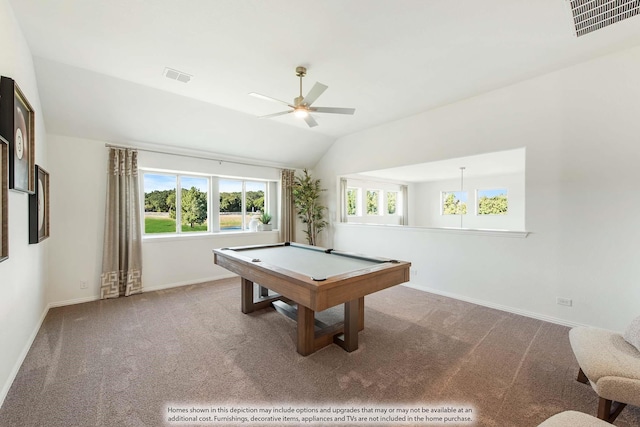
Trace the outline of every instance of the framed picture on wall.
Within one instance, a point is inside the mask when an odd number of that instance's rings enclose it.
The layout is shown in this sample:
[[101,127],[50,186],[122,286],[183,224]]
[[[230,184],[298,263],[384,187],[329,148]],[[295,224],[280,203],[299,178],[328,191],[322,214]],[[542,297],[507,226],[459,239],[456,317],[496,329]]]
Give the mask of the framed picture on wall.
[[32,244],[38,243],[49,237],[49,227],[50,223],[49,218],[49,173],[36,164],[35,170],[36,192],[29,196],[29,243]]
[[35,116],[34,111],[27,99],[13,79],[3,76],[0,80],[0,134],[8,141],[9,151],[8,155],[9,169],[9,188],[33,194],[35,190],[35,180],[32,172],[35,166],[35,141],[34,137],[35,125]]
[[6,140],[0,136],[0,262],[1,262],[8,258],[8,144]]

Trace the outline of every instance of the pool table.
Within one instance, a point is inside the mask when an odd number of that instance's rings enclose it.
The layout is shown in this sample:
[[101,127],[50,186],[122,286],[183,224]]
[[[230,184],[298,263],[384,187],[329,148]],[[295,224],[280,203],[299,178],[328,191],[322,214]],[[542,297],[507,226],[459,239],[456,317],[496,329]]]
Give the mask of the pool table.
[[[338,344],[350,353],[358,348],[358,332],[364,328],[364,296],[408,281],[410,276],[410,262],[374,257],[295,243],[285,243],[214,249],[214,263],[241,276],[241,311],[246,314],[270,306],[297,321],[297,352],[305,356],[333,343]],[[328,325],[316,319],[315,313],[340,304],[344,304],[344,320],[335,324]],[[254,284],[258,285],[256,294]]]

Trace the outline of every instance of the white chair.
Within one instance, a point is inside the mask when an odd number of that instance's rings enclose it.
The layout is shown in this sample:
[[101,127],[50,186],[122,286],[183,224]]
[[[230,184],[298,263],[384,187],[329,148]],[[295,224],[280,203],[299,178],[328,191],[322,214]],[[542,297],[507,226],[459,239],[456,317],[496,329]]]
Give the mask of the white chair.
[[640,352],[636,347],[625,340],[625,336],[615,332],[603,329],[584,327],[577,327],[570,330],[570,343],[580,368],[577,379],[581,383],[590,384],[599,397],[599,403],[597,417],[608,422],[612,423],[627,404],[640,406]]
[[610,427],[611,424],[587,414],[575,411],[564,411],[549,418],[539,425],[538,427]]

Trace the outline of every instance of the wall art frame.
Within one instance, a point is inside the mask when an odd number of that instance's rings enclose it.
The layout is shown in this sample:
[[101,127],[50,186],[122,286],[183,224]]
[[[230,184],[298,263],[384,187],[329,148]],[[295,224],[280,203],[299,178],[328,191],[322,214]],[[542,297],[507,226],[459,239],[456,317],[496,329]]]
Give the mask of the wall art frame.
[[9,188],[31,194],[35,193],[35,180],[33,174],[35,163],[35,113],[27,99],[15,81],[9,77],[1,76],[0,81],[0,134],[8,141],[9,151],[8,159],[9,163]]
[[34,194],[29,195],[29,244],[37,244],[49,237],[50,233],[49,173],[38,165],[35,165],[34,173],[36,184],[36,189]]
[[8,142],[0,136],[0,263],[9,257],[8,246],[8,177],[9,173],[8,162]]

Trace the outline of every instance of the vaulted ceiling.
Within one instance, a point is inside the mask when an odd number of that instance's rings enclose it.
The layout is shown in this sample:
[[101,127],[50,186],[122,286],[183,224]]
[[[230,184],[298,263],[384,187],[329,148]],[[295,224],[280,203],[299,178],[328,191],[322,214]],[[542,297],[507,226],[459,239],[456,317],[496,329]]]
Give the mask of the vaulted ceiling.
[[[320,2],[284,0],[61,0],[49,2],[38,0],[9,0],[33,54],[47,132],[120,143],[149,143],[186,148],[292,166],[313,166],[338,137],[451,103],[600,56],[640,44],[640,17],[634,17],[582,37],[574,36],[567,0],[456,0],[324,0]],[[300,85],[294,71],[297,65],[307,66],[303,95],[318,81],[330,87],[314,105],[357,108],[355,115],[315,114],[319,126],[312,128],[290,114],[271,119],[255,117],[284,110],[282,105],[247,95],[253,91],[292,103]],[[193,75],[189,83],[182,83],[163,76],[166,66]]]

